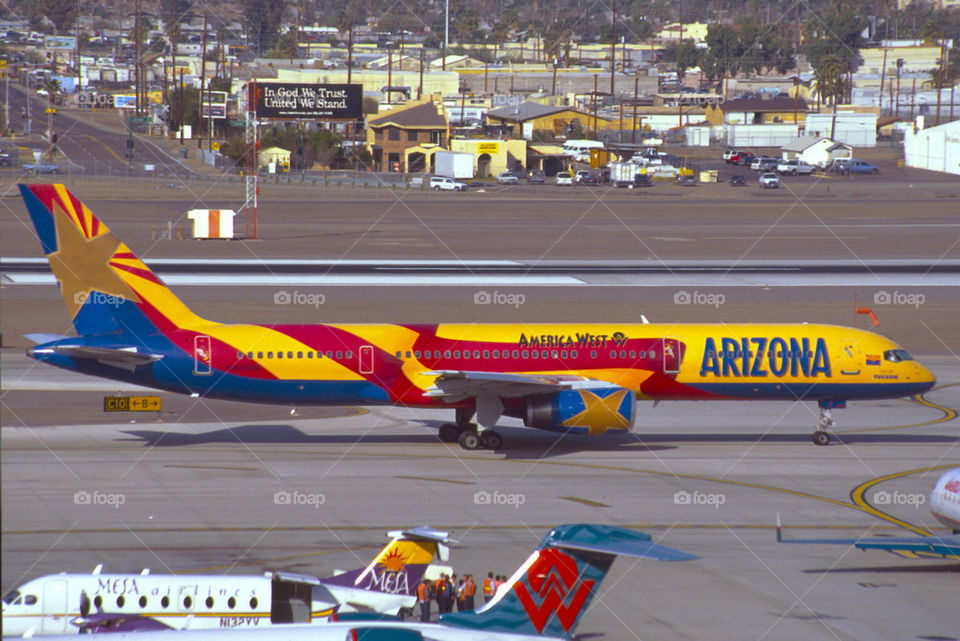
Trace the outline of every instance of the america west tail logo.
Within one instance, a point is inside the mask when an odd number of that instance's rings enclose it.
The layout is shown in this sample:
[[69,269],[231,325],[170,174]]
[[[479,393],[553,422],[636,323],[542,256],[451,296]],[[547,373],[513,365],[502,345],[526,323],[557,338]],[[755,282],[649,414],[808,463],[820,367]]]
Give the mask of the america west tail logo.
[[514,587],[514,591],[538,633],[542,633],[551,615],[555,613],[564,630],[569,633],[590,595],[595,582],[591,580],[579,580],[579,570],[576,560],[571,556],[555,548],[548,548],[540,551],[537,560],[529,567],[524,580],[517,581]]

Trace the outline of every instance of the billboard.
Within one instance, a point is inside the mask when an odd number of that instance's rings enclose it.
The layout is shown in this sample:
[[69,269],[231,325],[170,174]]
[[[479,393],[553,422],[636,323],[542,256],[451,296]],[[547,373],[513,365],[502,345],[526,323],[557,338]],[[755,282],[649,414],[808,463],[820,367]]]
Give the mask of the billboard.
[[50,35],[44,37],[44,45],[47,50],[75,50],[77,42],[75,37],[71,36],[48,36]]
[[316,84],[294,83],[256,83],[255,102],[255,111],[258,118],[314,119],[331,120],[355,120],[362,117],[362,104],[363,92],[361,84]]

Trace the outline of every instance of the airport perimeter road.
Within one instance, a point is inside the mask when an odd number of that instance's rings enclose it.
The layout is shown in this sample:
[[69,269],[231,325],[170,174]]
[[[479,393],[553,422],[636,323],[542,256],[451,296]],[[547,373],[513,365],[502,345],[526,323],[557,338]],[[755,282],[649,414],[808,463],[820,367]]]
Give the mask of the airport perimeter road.
[[[928,404],[905,401],[854,403],[838,414],[841,444],[819,449],[807,438],[816,416],[808,405],[771,403],[642,403],[635,438],[605,443],[587,438],[561,439],[529,429],[504,428],[508,451],[468,453],[436,441],[435,430],[447,415],[390,408],[303,409],[294,417],[287,409],[211,403],[163,395],[168,408],[159,418],[128,414],[119,419],[105,417],[99,409],[112,384],[46,368],[30,368],[23,356],[4,352],[4,407],[16,409],[16,421],[4,414],[2,445],[4,591],[29,578],[62,570],[89,571],[99,562],[112,571],[251,573],[279,569],[320,574],[363,564],[381,543],[386,529],[424,524],[451,529],[459,542],[452,555],[458,573],[512,573],[552,524],[583,521],[628,525],[650,533],[663,543],[701,556],[687,563],[619,560],[578,632],[613,639],[809,639],[876,640],[956,637],[956,561],[910,560],[838,546],[788,546],[775,543],[774,524],[779,512],[788,538],[913,534],[914,530],[940,531],[924,502],[939,472],[924,470],[960,463],[954,408],[960,407],[960,365],[951,357],[930,361],[942,385],[928,394]],[[35,426],[32,417],[46,415],[52,406],[62,406],[60,426]],[[30,391],[66,383],[69,379],[86,389],[66,392]]]

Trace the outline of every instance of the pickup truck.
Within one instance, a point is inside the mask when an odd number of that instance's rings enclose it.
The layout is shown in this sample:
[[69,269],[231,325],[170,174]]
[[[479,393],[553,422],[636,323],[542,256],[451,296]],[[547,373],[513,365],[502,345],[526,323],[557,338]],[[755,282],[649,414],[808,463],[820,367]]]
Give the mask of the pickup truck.
[[788,161],[783,160],[778,163],[776,169],[778,173],[782,175],[789,174],[796,176],[797,175],[808,175],[812,174],[814,170],[814,166],[799,159],[793,159]]

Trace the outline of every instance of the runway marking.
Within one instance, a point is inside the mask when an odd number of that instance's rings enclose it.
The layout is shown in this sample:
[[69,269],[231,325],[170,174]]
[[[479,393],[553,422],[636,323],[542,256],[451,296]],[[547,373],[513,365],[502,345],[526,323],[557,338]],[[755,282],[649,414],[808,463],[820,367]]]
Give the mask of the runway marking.
[[851,501],[861,509],[877,517],[924,536],[932,536],[931,532],[908,523],[873,507],[865,497],[865,492],[875,485],[893,479],[924,472],[953,468],[955,464],[942,465],[905,471],[891,474],[873,479],[858,486],[851,491]]
[[[857,428],[857,429],[838,431],[834,430],[834,434],[850,434],[867,432],[884,431],[907,429],[932,425],[951,421],[957,418],[958,412],[951,408],[937,404],[928,400],[922,395],[918,395],[905,399],[897,399],[906,402],[910,402],[941,411],[944,415],[938,418],[923,422],[904,425],[881,427]],[[960,383],[952,383],[934,388],[929,391],[935,391],[960,384]]]
[[438,482],[454,484],[469,485],[473,485],[473,482],[435,477],[412,476],[404,475],[400,475],[392,477],[398,479],[417,480],[433,482]]
[[583,498],[579,497],[571,496],[561,496],[560,499],[566,500],[574,502],[593,507],[603,507],[608,508],[612,506],[604,503]]

